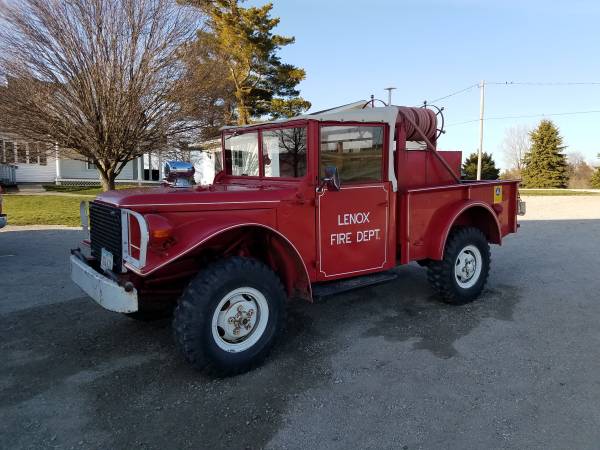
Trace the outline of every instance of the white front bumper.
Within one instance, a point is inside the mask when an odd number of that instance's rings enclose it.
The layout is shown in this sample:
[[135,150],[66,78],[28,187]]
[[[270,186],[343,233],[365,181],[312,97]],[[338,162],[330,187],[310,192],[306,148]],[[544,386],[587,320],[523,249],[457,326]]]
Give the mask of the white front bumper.
[[106,309],[117,312],[124,313],[130,313],[138,311],[138,303],[137,292],[135,288],[130,292],[126,292],[125,289],[112,280],[99,273],[72,254],[70,258],[71,264],[71,279],[85,292],[100,305]]

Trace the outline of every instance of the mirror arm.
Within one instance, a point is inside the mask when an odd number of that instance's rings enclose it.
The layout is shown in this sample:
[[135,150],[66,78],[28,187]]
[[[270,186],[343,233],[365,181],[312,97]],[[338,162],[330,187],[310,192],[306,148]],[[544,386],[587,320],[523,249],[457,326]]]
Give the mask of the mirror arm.
[[323,192],[324,188],[328,183],[332,181],[332,178],[323,178],[318,186],[316,191],[320,193]]

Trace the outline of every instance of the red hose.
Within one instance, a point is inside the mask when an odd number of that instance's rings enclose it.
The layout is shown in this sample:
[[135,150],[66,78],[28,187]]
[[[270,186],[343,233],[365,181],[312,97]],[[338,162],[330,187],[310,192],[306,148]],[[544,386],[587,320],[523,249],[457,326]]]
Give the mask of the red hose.
[[437,120],[436,115],[432,110],[425,108],[398,106],[399,112],[402,116],[413,120],[405,120],[406,140],[411,141],[423,141],[422,137],[420,133],[418,133],[413,123],[419,128],[429,141],[435,143],[437,135]]

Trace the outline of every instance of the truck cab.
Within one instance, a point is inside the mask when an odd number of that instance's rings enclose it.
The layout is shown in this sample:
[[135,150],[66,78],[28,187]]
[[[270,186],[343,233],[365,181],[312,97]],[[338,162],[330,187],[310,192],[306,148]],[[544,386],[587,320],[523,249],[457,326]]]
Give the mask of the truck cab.
[[82,223],[91,233],[82,247],[71,251],[72,279],[98,303],[108,309],[143,319],[172,312],[176,344],[190,363],[200,369],[209,364],[226,373],[242,373],[262,361],[281,332],[287,302],[296,298],[310,301],[323,295],[394,278],[393,267],[415,261],[427,268],[430,280],[442,300],[460,305],[478,298],[488,277],[490,255],[489,244],[501,244],[503,237],[516,231],[519,205],[517,181],[461,182],[460,177],[461,152],[439,152],[436,147],[439,132],[435,113],[431,109],[388,106],[331,111],[242,127],[228,127],[222,130],[221,169],[210,186],[190,186],[186,183],[172,183],[158,188],[109,191],[82,208]]

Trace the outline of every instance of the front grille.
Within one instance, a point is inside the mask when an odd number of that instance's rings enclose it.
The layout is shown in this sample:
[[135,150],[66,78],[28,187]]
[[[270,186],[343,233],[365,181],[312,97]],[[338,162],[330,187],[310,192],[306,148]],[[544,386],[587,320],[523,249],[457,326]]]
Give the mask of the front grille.
[[122,243],[121,228],[121,213],[120,209],[110,206],[95,202],[91,202],[89,206],[90,228],[91,254],[99,260],[101,257],[101,249],[103,248],[112,253],[113,257],[113,271],[120,272],[122,261],[121,247]]

